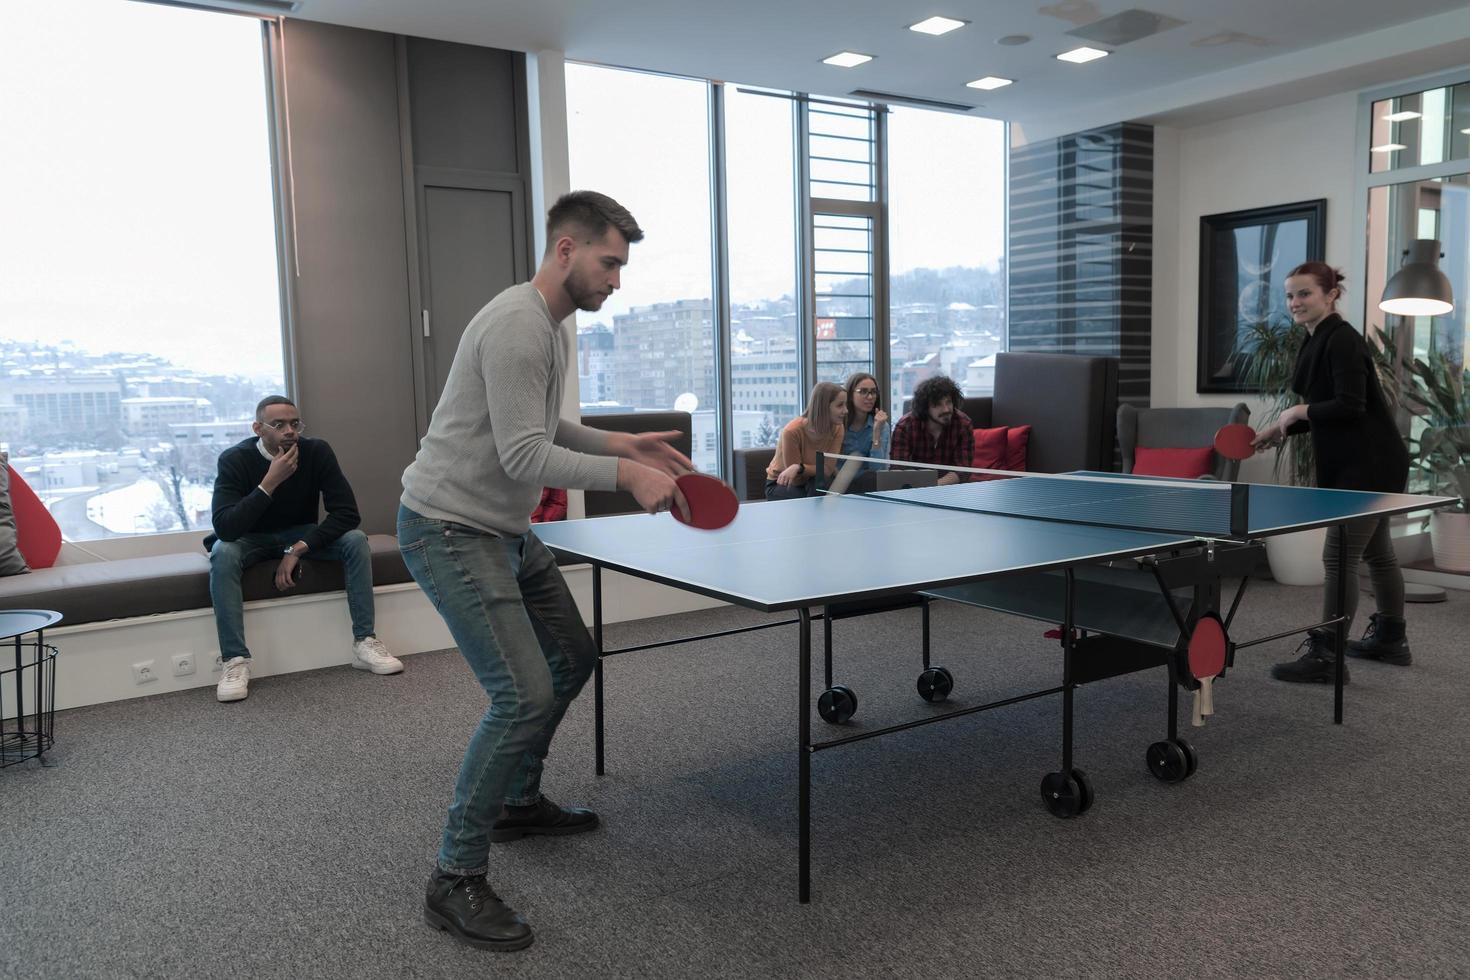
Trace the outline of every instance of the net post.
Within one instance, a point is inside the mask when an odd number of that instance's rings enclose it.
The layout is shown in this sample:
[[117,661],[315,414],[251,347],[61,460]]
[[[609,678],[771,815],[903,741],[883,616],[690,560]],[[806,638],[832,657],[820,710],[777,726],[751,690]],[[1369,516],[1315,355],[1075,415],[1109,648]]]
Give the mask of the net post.
[[818,449],[815,456],[815,472],[813,475],[813,489],[814,493],[821,493],[824,489],[823,485],[824,465],[824,453]]
[[1249,516],[1248,512],[1249,492],[1249,484],[1241,483],[1232,483],[1230,491],[1231,498],[1230,505],[1230,534],[1233,538],[1244,539],[1249,536]]

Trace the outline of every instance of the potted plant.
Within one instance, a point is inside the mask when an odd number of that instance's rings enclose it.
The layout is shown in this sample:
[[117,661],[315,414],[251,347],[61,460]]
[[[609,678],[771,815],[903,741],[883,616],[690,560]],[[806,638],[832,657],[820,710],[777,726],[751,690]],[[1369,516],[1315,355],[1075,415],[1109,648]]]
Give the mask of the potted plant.
[[[1297,352],[1306,338],[1305,328],[1283,318],[1259,320],[1245,324],[1240,336],[1235,357],[1240,365],[1240,377],[1246,387],[1257,391],[1265,404],[1258,430],[1270,425],[1288,408],[1301,400],[1291,388]],[[1284,585],[1320,585],[1326,580],[1322,557],[1326,528],[1266,538],[1267,557],[1273,577]],[[1275,449],[1274,472],[1277,481],[1287,485],[1307,487],[1315,483],[1315,463],[1311,439],[1293,436]]]
[[1405,359],[1404,399],[1411,411],[1423,422],[1423,428],[1410,442],[1414,482],[1411,489],[1438,496],[1456,497],[1460,501],[1453,507],[1434,511],[1428,519],[1435,566],[1446,571],[1470,572],[1470,512],[1466,512],[1470,491],[1470,383],[1470,371],[1452,362],[1442,354],[1436,353],[1427,358]]

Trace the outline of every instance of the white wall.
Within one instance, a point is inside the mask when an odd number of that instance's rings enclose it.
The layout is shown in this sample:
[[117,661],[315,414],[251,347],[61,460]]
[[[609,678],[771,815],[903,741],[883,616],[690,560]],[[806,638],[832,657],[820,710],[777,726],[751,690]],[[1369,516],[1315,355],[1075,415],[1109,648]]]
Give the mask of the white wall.
[[[1356,190],[1354,176],[1358,104],[1356,92],[1351,92],[1191,128],[1157,127],[1155,137],[1155,249],[1151,404],[1156,407],[1235,404],[1239,395],[1195,393],[1199,282],[1199,221],[1203,215],[1326,198],[1326,261],[1345,269],[1352,268],[1354,242],[1363,247],[1353,227]],[[1271,483],[1269,457],[1262,456],[1243,463],[1242,479]],[[1360,283],[1348,282],[1349,298],[1344,311],[1361,310]],[[1260,412],[1259,402],[1246,397],[1254,416]]]

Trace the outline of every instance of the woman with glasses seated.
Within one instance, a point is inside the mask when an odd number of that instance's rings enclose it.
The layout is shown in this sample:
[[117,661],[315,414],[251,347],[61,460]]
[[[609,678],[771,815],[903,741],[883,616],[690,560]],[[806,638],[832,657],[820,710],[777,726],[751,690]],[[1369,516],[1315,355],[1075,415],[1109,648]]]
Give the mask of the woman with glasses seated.
[[[765,496],[767,500],[784,500],[807,496],[815,473],[815,457],[818,452],[833,454],[840,452],[843,444],[848,407],[848,394],[844,388],[832,382],[818,382],[813,388],[805,413],[789,422],[781,431],[775,455],[766,472]],[[836,472],[836,460],[825,463],[825,479],[828,483]]]
[[[844,384],[849,408],[842,448],[843,455],[860,455],[875,460],[887,460],[889,452],[891,431],[888,414],[881,408],[881,393],[873,374],[859,372],[850,376]],[[880,462],[862,464],[864,472],[873,472],[884,468]]]

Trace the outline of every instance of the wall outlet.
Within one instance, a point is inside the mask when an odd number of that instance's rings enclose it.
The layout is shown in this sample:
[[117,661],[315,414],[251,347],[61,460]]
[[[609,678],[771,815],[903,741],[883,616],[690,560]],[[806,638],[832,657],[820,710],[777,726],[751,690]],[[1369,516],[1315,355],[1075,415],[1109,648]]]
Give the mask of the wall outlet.
[[136,684],[144,684],[158,679],[155,668],[155,661],[152,659],[132,664],[132,670]]
[[173,676],[185,676],[195,673],[195,659],[193,654],[177,654],[172,657],[173,671]]

